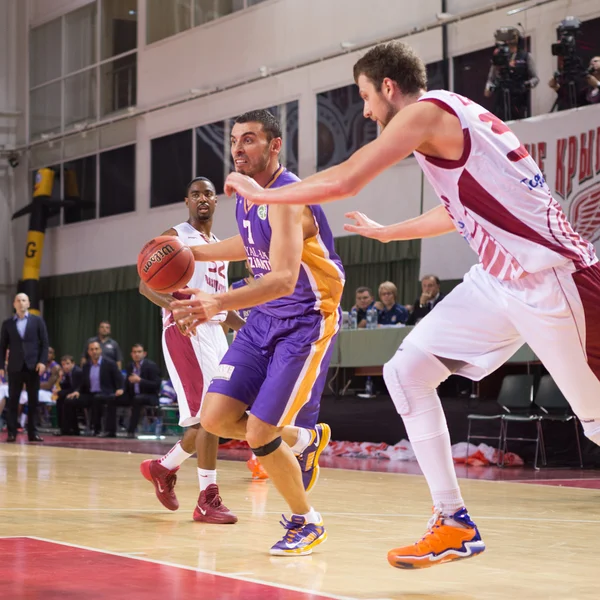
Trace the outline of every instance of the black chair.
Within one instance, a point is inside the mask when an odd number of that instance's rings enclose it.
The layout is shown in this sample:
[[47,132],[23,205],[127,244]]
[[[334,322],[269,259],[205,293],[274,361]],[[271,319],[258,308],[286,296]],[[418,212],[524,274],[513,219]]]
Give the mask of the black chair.
[[[504,435],[502,449],[502,466],[504,466],[504,457],[507,451],[507,441],[518,441],[535,442],[534,469],[538,470],[538,454],[542,459],[542,465],[546,466],[546,455],[541,422],[541,417],[537,412],[533,400],[533,391],[534,375],[509,375],[504,378],[498,401],[505,412],[501,417],[504,424]],[[508,437],[508,423],[533,423],[536,431],[536,437]]]
[[579,420],[573,412],[569,404],[551,376],[549,374],[542,376],[535,398],[535,405],[543,412],[540,416],[540,422],[549,421],[567,423],[571,422],[574,424],[575,436],[579,458],[580,468],[583,468],[583,459],[579,431]]
[[[467,442],[470,443],[471,439],[487,439],[496,440],[499,448],[502,453],[502,461],[499,466],[504,467],[504,457],[507,452],[507,441],[531,441],[536,443],[534,466],[537,470],[537,463],[538,455],[541,448],[542,461],[545,466],[546,462],[545,447],[543,441],[543,434],[541,426],[541,417],[533,411],[533,389],[534,375],[506,375],[503,380],[497,402],[503,410],[499,413],[492,415],[468,414],[468,427]],[[536,425],[536,438],[508,437],[508,424],[517,422],[524,423],[531,422]],[[472,421],[499,421],[499,431],[497,436],[485,435],[472,435],[471,430]]]

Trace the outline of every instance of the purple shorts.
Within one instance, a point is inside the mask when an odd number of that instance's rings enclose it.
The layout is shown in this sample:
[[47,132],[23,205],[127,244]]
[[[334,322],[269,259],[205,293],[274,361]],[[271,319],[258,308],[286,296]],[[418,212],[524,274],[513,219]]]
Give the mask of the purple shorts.
[[250,407],[251,414],[265,422],[275,426],[295,425],[312,428],[317,423],[321,395],[326,382],[327,373],[340,323],[341,313],[318,314],[283,319],[268,315],[258,310],[253,310],[222,360],[217,373],[213,377],[208,392],[222,394],[236,399]]

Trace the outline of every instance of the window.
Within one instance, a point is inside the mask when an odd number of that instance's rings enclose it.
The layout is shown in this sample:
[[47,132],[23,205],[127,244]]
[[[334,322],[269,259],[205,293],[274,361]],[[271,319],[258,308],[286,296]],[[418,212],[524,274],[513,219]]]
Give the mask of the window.
[[96,69],[89,69],[64,80],[64,124],[65,128],[78,122],[84,122],[90,120],[95,120],[97,115],[96,104]]
[[221,121],[201,126],[195,129],[196,155],[196,169],[195,176],[202,176],[206,177],[212,181],[215,187],[217,194],[223,193],[224,182],[226,174],[229,170],[227,167],[229,161],[227,160],[229,144],[229,136],[231,125],[231,121]]
[[30,31],[30,85],[34,87],[57,78],[61,76],[62,37],[61,32],[62,26],[61,19],[57,19]]
[[352,84],[344,87],[317,94],[317,136],[317,169],[321,170],[340,163],[350,157],[356,150],[373,140],[377,137],[377,123],[363,117],[363,102],[359,95],[357,86]]
[[97,61],[96,54],[96,3],[92,3],[87,5],[80,9],[70,13],[65,16],[64,74],[68,74],[80,70],[93,64]]
[[100,207],[99,216],[104,217],[135,211],[135,145],[131,145],[101,153],[99,157],[100,161],[99,166],[100,188],[99,203]]
[[287,169],[296,174],[298,173],[298,101],[293,101],[285,104],[268,108],[267,110],[276,116],[280,122],[283,134],[283,144],[282,151],[280,155],[281,162]]
[[453,59],[454,73],[454,82],[453,91],[454,91],[480,104],[489,110],[492,110],[492,99],[484,97],[484,90],[491,64],[491,60],[495,46],[492,46],[487,48],[477,51],[454,57]]
[[189,130],[151,140],[151,197],[150,206],[155,207],[177,203],[183,200],[185,187],[192,178],[192,140],[193,130]]
[[30,121],[31,135],[36,135],[48,132],[60,131],[61,127],[61,82],[59,81],[33,90],[30,95]]
[[171,0],[167,2],[163,0],[147,0],[147,43],[149,44],[184,31],[191,28],[191,14],[192,0]]
[[447,89],[447,86],[444,81],[444,61],[437,61],[437,62],[428,64],[426,65],[428,84],[427,89],[430,90],[443,89]]
[[96,185],[97,157],[94,155],[65,163],[63,167],[64,187],[64,200],[73,201],[71,205],[63,207],[63,220],[65,224],[94,219],[96,215]]
[[147,44],[152,43],[194,27],[217,19],[260,3],[265,0],[147,0]]
[[137,0],[102,0],[101,9],[102,20],[101,29],[101,58],[106,59],[136,49],[137,45]]
[[102,95],[101,104],[101,112],[102,116],[128,107],[133,106],[137,103],[137,54],[130,54],[101,65],[101,91]]
[[[80,123],[95,121],[111,113],[135,105],[137,101],[137,0],[97,0],[86,5],[30,32],[30,134],[34,137],[45,133],[62,131]],[[100,106],[98,106],[98,86],[100,86]],[[98,18],[99,5],[103,16]],[[96,50],[100,45],[100,57]]]

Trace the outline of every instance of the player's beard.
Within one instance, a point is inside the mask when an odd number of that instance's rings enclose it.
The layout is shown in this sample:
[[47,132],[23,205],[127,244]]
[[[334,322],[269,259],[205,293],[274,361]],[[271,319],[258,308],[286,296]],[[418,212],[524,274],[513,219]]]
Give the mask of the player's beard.
[[386,116],[381,120],[379,122],[382,131],[388,124],[391,120],[396,114],[398,112],[396,108],[390,103],[386,102],[387,108]]
[[249,162],[245,165],[241,165],[240,168],[236,167],[236,171],[239,173],[253,178],[256,174],[264,172],[267,168],[269,163],[270,155],[269,149],[267,149],[263,155],[254,163]]

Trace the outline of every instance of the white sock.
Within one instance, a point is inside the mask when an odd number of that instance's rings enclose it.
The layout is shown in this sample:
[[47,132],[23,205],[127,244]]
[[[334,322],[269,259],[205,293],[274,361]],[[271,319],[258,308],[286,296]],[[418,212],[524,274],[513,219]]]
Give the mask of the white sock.
[[201,492],[205,490],[208,486],[212,484],[216,484],[217,478],[217,470],[208,470],[197,468],[200,487]]
[[302,428],[298,428],[298,434],[297,439],[293,446],[291,446],[291,450],[297,455],[301,454],[306,448],[309,444],[312,438],[311,431],[307,429]]
[[187,459],[193,454],[187,453],[181,446],[180,440],[163,456],[159,460],[159,464],[168,469],[172,470],[178,467]]
[[299,516],[305,517],[304,518],[306,523],[311,523],[318,524],[322,523],[322,518],[320,514],[321,513],[316,512],[313,507],[311,507],[308,513]]

